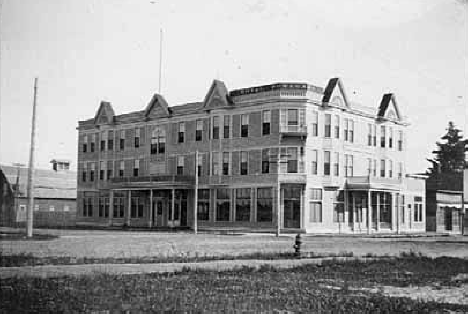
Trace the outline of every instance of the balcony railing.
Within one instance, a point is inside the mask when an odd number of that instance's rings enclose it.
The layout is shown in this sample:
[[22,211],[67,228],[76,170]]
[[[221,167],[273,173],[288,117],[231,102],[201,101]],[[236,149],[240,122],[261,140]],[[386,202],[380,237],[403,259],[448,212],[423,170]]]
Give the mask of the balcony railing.
[[194,183],[194,176],[184,175],[155,175],[153,176],[149,176],[127,177],[117,177],[110,179],[111,183],[140,183],[138,182],[147,183]]
[[280,133],[281,133],[293,136],[306,136],[307,134],[307,125],[290,125],[280,124]]
[[402,179],[400,178],[387,178],[383,177],[365,176],[354,176],[352,177],[347,177],[346,180],[347,185],[352,186],[359,186],[371,188],[378,188],[394,186],[402,184]]

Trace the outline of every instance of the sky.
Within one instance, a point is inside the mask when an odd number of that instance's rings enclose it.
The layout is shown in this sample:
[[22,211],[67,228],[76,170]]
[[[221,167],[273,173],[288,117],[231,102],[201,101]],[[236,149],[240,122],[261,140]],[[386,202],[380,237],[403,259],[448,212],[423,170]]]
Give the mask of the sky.
[[144,109],[159,88],[160,30],[163,29],[161,93],[171,105],[203,100],[213,79],[224,80],[229,90],[286,81],[303,82],[324,87],[331,77],[341,77],[350,101],[377,108],[384,93],[392,92],[396,94],[400,110],[409,119],[407,173],[424,172],[430,164],[426,161],[451,120],[461,129],[468,129],[468,2],[463,0],[331,0],[327,1],[273,0],[199,0],[126,0],[0,0],[0,164],[28,163],[29,155],[34,78],[38,77],[37,117],[35,167],[50,168],[49,161],[54,158],[70,159],[75,168],[77,157],[77,121],[94,117],[101,100],[110,101],[117,114]]

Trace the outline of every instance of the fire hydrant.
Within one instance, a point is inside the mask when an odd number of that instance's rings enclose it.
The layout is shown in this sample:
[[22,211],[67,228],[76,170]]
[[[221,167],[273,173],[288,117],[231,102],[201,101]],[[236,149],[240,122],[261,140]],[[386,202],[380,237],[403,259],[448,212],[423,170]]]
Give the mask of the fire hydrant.
[[295,238],[295,245],[293,247],[295,250],[295,257],[301,257],[301,248],[302,242],[301,235],[299,234],[297,234]]

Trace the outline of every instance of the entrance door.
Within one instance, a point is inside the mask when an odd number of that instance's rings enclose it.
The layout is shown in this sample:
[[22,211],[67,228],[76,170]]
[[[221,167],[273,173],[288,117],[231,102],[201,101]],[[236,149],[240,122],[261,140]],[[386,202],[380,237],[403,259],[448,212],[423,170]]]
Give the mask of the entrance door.
[[445,228],[447,231],[451,231],[452,229],[452,208],[448,207],[445,207],[444,219],[445,223]]
[[167,200],[166,200],[162,198],[153,198],[153,226],[154,226],[160,227],[167,226],[166,220],[165,218],[167,210]]
[[287,200],[286,198],[284,201],[284,227],[287,228],[300,228],[300,200],[293,199]]

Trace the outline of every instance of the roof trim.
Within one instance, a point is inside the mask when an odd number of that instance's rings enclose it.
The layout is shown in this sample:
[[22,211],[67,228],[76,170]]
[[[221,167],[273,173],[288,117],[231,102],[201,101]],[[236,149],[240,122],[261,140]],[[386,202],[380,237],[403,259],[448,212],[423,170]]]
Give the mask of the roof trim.
[[98,124],[99,118],[103,115],[107,116],[108,122],[109,123],[113,123],[114,121],[115,113],[112,106],[110,102],[106,101],[101,101],[98,109],[94,118],[93,122],[95,125]]
[[234,104],[230,98],[228,90],[224,82],[220,80],[214,79],[211,85],[209,90],[205,96],[203,103],[203,109],[212,109],[220,106],[213,103],[212,100],[218,100],[222,103],[222,107]]
[[382,99],[379,108],[377,116],[378,119],[385,119],[385,115],[389,107],[390,103],[392,104],[395,110],[397,117],[398,121],[402,121],[402,116],[398,107],[396,97],[394,93],[387,93],[382,96]]
[[162,95],[155,93],[152,98],[148,105],[146,107],[144,111],[144,116],[147,117],[150,115],[155,106],[157,106],[161,107],[167,116],[171,115],[173,110],[169,107],[167,102]]

